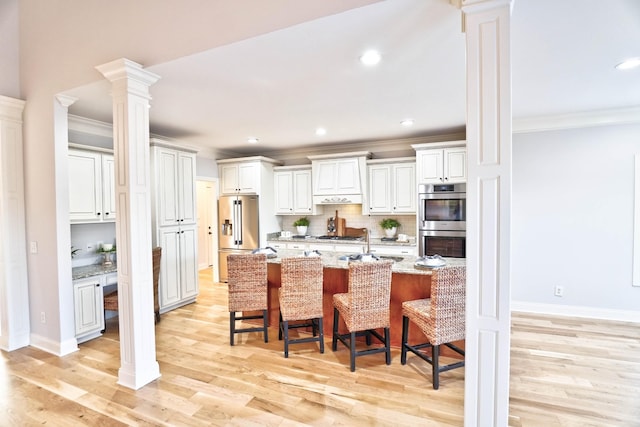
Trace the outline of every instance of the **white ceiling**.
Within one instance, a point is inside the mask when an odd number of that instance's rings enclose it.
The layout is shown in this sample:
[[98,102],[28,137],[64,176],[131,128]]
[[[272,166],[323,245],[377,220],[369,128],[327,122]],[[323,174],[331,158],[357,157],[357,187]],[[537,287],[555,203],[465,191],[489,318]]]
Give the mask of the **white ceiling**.
[[[461,30],[461,12],[446,0],[387,0],[147,67],[162,78],[150,88],[153,97],[150,115],[152,133],[176,139],[193,146],[208,147],[232,155],[255,155],[295,148],[351,142],[375,141],[464,132],[465,119],[465,37]],[[640,69],[623,72],[613,69],[614,65],[628,57],[640,56],[640,0],[515,0],[512,18],[513,119],[635,108],[640,107]],[[71,114],[107,122],[111,122],[111,102],[107,81],[98,82],[66,92],[80,99],[69,108]],[[367,68],[358,63],[358,57],[366,48],[376,48],[382,53],[382,61],[376,68]],[[402,127],[399,121],[409,117],[416,121],[412,128]],[[321,137],[313,134],[317,126],[325,127],[328,133]],[[259,137],[259,144],[247,144],[247,137]]]

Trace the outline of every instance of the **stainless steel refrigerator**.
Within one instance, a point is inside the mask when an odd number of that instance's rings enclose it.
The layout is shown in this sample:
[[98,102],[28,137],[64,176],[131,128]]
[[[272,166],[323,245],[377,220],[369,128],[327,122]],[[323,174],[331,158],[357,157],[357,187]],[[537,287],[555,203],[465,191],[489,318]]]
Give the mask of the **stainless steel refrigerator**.
[[250,251],[259,247],[259,208],[257,195],[235,195],[233,196],[222,196],[219,198],[218,209],[219,228],[218,232],[219,240],[219,268],[220,280],[226,282],[228,278],[227,267],[227,255],[234,253],[250,253]]

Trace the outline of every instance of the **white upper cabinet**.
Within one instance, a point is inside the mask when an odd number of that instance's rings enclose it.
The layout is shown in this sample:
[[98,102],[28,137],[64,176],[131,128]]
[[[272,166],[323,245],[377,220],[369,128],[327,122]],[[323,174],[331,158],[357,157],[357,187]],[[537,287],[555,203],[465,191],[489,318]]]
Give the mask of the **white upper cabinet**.
[[415,214],[416,210],[416,204],[417,190],[415,176],[415,158],[402,158],[404,159],[370,160],[368,166],[369,214],[389,214],[400,213]]
[[152,158],[154,166],[155,191],[154,196],[156,202],[156,216],[157,226],[170,226],[186,224],[195,224],[197,219],[196,206],[195,181],[196,173],[195,169],[196,161],[195,153],[176,150],[159,146],[152,146]]
[[449,183],[462,183],[466,182],[467,176],[467,157],[465,141],[452,141],[454,142],[412,145],[416,152],[416,158],[418,183],[436,184]]
[[312,189],[311,166],[302,167],[298,166],[290,167],[274,167],[274,174],[275,214],[280,215],[306,214],[311,215],[317,214],[316,208],[312,201]]
[[93,222],[114,221],[116,217],[115,197],[114,159],[113,154],[70,148],[68,156],[69,194],[69,214],[71,222]]
[[233,194],[238,193],[245,194],[249,193],[254,194],[260,194],[260,164],[256,161],[228,164],[221,165],[222,189],[222,194]]

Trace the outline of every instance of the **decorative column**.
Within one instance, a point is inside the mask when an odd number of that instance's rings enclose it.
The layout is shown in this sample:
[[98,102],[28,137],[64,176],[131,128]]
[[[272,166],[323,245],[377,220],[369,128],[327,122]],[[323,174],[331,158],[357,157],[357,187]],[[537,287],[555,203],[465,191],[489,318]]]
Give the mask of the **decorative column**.
[[160,374],[155,351],[155,337],[152,262],[150,159],[149,140],[149,89],[160,77],[142,69],[141,65],[123,58],[95,67],[112,83],[115,174],[116,208],[116,231],[118,278],[118,303],[121,361],[118,383],[129,388],[137,389],[158,378]]
[[511,127],[510,0],[462,0],[466,38],[467,76],[467,120],[466,127],[468,159],[467,204],[467,301],[465,387],[465,426],[508,426],[510,343],[510,235],[512,135]]
[[25,215],[23,160],[22,114],[25,105],[24,101],[3,96],[0,96],[0,349],[10,351],[29,345],[30,341],[29,301],[28,292]]

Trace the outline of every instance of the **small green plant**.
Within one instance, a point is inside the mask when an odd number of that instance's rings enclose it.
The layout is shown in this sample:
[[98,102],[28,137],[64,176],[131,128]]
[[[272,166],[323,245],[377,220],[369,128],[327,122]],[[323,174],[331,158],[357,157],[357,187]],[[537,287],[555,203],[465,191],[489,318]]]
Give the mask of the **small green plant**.
[[309,226],[310,222],[308,218],[306,217],[302,217],[298,219],[293,223],[293,226],[297,227],[298,226]]
[[382,228],[385,229],[391,229],[395,227],[397,228],[401,225],[396,219],[390,218],[385,218],[379,223]]

